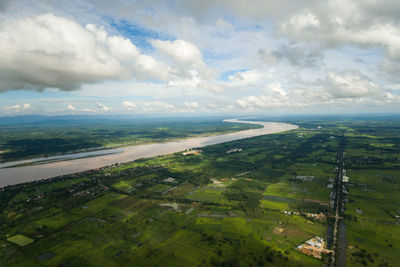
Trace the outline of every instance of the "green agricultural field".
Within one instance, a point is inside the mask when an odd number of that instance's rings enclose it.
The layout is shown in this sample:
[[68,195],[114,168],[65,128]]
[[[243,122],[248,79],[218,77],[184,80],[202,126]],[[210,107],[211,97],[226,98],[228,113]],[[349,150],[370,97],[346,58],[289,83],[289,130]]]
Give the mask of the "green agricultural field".
[[[346,218],[346,234],[348,246],[347,252],[348,256],[347,261],[349,266],[356,265],[370,265],[395,266],[398,261],[397,251],[400,249],[400,221],[399,217],[400,213],[399,205],[400,201],[400,172],[396,166],[399,160],[391,161],[390,159],[398,157],[398,149],[395,149],[393,144],[389,146],[376,145],[377,139],[383,142],[388,139],[399,147],[399,137],[394,132],[392,137],[389,137],[387,132],[378,133],[372,138],[363,135],[361,144],[357,143],[361,135],[354,134],[347,142],[348,150],[346,154],[346,162],[348,162],[347,172],[350,179],[349,187],[349,202],[346,206],[345,214]],[[360,144],[366,147],[365,151],[359,148]]]
[[[386,129],[384,124],[377,124],[372,127],[367,123],[358,121],[344,121],[340,122],[303,120],[296,122],[301,126],[298,130],[246,139],[205,147],[200,155],[184,156],[178,153],[112,166],[99,170],[6,189],[0,193],[0,203],[2,210],[0,214],[0,266],[100,266],[251,266],[319,266],[330,263],[326,253],[319,259],[301,253],[296,247],[313,237],[318,236],[326,240],[330,237],[329,230],[332,220],[332,210],[329,206],[331,190],[327,187],[338,174],[334,172],[341,142],[345,143],[345,168],[350,179],[347,185],[348,199],[344,206],[343,216],[346,229],[345,238],[346,261],[348,266],[395,266],[399,262],[400,226],[400,173],[399,169],[400,141],[393,128],[400,130],[400,122]],[[226,154],[231,148],[242,148],[238,152]],[[324,219],[316,219],[306,214],[320,215]]]
[[19,234],[12,236],[8,238],[7,237],[7,241],[11,242],[18,245],[22,247],[30,244],[30,243],[34,242],[34,240],[30,238],[20,234]]
[[165,191],[170,188],[171,188],[171,186],[163,184],[158,184],[156,185],[155,185],[149,188],[149,190],[154,192],[161,193]]

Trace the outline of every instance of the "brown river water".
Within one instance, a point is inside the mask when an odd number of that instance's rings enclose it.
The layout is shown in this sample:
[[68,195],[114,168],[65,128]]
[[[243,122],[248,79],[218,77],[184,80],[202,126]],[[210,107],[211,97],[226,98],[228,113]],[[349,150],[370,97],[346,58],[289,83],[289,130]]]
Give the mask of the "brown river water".
[[[283,123],[251,121],[240,121],[236,119],[231,119],[224,122],[238,122],[262,125],[264,128],[252,129],[231,133],[202,137],[198,137],[167,142],[123,147],[85,152],[44,158],[39,158],[5,163],[0,165],[0,187],[21,183],[51,178],[57,176],[86,171],[114,164],[127,162],[142,158],[146,158],[178,152],[193,148],[201,147],[247,138],[290,130],[297,129],[299,126]],[[35,163],[37,165],[21,166],[17,165]]]

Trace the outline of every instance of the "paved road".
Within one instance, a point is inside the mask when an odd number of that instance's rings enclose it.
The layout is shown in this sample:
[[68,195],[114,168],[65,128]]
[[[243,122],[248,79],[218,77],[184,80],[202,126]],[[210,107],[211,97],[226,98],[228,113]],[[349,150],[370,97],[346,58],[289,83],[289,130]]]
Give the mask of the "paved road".
[[345,223],[343,218],[339,220],[339,225],[338,248],[336,260],[338,266],[343,267],[341,266],[346,266],[346,249],[347,245],[346,238],[346,228]]
[[341,217],[342,214],[341,209],[344,204],[342,199],[343,195],[342,193],[343,187],[342,188],[343,183],[342,178],[343,178],[344,160],[344,149],[343,138],[340,147],[340,152],[338,169],[338,173],[336,181],[335,190],[335,200],[334,213],[335,215],[333,228],[332,249],[333,251],[331,259],[331,266],[338,266],[342,267],[346,265],[346,229],[343,217]]

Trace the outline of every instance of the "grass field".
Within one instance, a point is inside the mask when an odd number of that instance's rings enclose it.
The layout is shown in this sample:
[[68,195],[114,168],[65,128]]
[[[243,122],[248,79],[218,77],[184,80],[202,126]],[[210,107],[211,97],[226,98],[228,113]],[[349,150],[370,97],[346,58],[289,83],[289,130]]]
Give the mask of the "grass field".
[[12,236],[8,238],[7,237],[7,241],[17,244],[17,245],[22,247],[34,242],[34,240],[30,238],[20,234],[19,234]]

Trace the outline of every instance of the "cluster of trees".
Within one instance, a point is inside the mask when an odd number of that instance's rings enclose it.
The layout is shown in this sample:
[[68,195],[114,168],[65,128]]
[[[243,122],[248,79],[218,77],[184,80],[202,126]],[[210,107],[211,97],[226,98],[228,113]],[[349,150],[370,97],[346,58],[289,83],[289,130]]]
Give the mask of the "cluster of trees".
[[260,202],[262,198],[262,192],[264,192],[266,188],[266,184],[264,182],[255,180],[250,180],[240,179],[233,183],[223,194],[228,200],[240,201],[240,206],[247,212],[254,212],[259,210],[260,206]]

